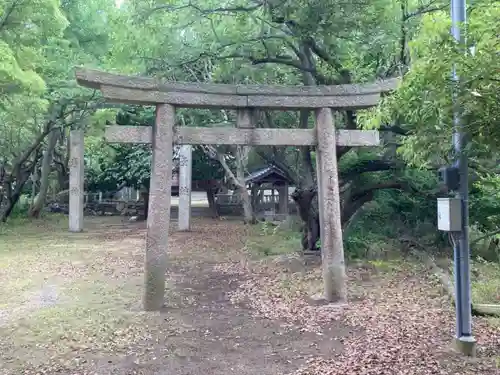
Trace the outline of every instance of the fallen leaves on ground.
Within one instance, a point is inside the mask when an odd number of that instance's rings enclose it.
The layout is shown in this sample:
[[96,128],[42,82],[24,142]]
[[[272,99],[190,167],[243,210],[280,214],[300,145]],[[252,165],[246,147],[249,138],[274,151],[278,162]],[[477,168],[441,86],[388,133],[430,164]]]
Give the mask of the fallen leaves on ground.
[[[283,320],[301,330],[306,330],[324,334],[328,328],[342,324],[352,328],[350,333],[338,338],[344,345],[344,352],[331,358],[312,358],[295,375],[379,375],[388,374],[407,375],[441,374],[445,375],[464,374],[493,374],[499,372],[494,356],[500,356],[500,328],[492,325],[484,318],[475,318],[473,328],[478,344],[478,358],[466,359],[452,351],[451,344],[454,333],[455,316],[448,298],[437,293],[433,279],[417,266],[408,266],[398,270],[370,275],[370,281],[366,283],[366,269],[353,268],[348,271],[351,302],[343,306],[328,305],[314,306],[308,300],[309,296],[321,290],[321,275],[318,269],[302,274],[283,273],[283,269],[269,267],[268,263],[264,266],[254,265],[251,273],[247,272],[248,278],[231,297],[234,303],[246,303],[254,309],[256,314],[271,319]],[[242,266],[233,264],[226,271],[233,273]]]

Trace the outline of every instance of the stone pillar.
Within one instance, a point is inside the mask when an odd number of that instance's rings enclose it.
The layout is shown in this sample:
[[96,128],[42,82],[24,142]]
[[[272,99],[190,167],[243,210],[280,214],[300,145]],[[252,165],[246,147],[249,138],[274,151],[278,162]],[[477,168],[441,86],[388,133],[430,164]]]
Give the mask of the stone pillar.
[[280,186],[279,189],[279,214],[288,215],[289,208],[288,183],[284,183],[286,184]]
[[178,223],[178,227],[179,231],[190,231],[191,207],[191,198],[192,176],[192,145],[184,145],[180,147],[179,162],[179,192]]
[[70,130],[70,158],[69,165],[70,169],[69,184],[69,232],[79,232],[83,231],[84,207],[84,131],[81,129]]
[[318,143],[316,154],[318,189],[318,197],[321,233],[322,270],[324,286],[324,299],[329,302],[345,302],[347,298],[346,287],[346,279],[344,255],[341,222],[340,200],[338,178],[336,150],[336,135],[331,108],[323,108],[316,110],[316,127]]
[[165,283],[167,260],[171,199],[172,160],[173,148],[173,127],[175,119],[175,108],[167,103],[156,106],[156,118],[153,130],[153,153],[149,197],[146,243],[145,270],[145,287],[143,303],[146,311],[160,310],[164,303]]

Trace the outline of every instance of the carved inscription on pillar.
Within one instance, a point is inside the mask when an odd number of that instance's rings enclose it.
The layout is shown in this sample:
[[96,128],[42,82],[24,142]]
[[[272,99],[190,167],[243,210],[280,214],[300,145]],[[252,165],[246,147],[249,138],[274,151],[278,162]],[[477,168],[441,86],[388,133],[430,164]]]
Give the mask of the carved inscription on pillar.
[[184,154],[182,152],[179,156],[179,167],[184,167],[188,166],[188,163],[190,163],[190,159]]
[[69,230],[72,232],[79,232],[83,230],[84,193],[84,132],[80,129],[76,129],[70,131],[70,158],[68,163],[70,172],[69,181]]
[[191,207],[191,198],[192,176],[192,145],[184,145],[180,147],[179,160],[179,210],[178,227],[180,231],[190,231]]

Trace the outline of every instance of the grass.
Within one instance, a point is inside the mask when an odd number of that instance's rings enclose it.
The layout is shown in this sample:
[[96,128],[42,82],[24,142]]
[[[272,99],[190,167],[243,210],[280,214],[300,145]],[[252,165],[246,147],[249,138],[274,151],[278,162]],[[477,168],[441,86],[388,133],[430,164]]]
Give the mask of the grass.
[[295,253],[301,250],[300,237],[299,233],[284,229],[265,222],[252,228],[246,246],[250,251],[252,255],[260,258],[264,257]]
[[[62,231],[68,227],[68,218],[66,215],[58,214],[51,214],[49,215],[44,215],[42,219],[32,219],[24,217],[11,217],[7,222],[0,225],[0,239],[3,236],[10,236],[10,239],[16,238],[23,238],[30,234],[37,236],[41,234],[44,235],[53,230],[57,232]],[[5,243],[0,243],[0,253],[4,250],[9,249],[10,245],[4,242]]]
[[497,264],[480,260],[478,260],[472,263],[473,276],[472,281],[472,299],[474,303],[491,304],[500,304],[500,264]]

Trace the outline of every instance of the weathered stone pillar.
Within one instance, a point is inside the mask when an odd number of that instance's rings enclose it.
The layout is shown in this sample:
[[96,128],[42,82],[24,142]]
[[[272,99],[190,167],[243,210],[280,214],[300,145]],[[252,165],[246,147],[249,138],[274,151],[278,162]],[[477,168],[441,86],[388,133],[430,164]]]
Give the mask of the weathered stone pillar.
[[319,215],[320,213],[321,239],[322,269],[324,287],[324,299],[329,302],[345,302],[347,298],[346,287],[346,279],[342,233],[339,189],[336,150],[336,135],[331,108],[323,108],[316,110],[316,127],[318,143],[316,156],[317,168]]
[[171,198],[171,191],[173,140],[173,127],[175,119],[175,108],[167,103],[156,106],[156,119],[153,131],[153,154],[151,172],[147,225],[145,269],[145,276],[144,309],[148,311],[158,310],[164,305],[165,280],[166,274]]
[[284,183],[286,184],[279,186],[279,214],[288,215],[289,208],[288,203],[289,205],[288,187],[288,183]]
[[179,162],[179,188],[178,227],[179,231],[190,231],[191,209],[191,198],[192,176],[192,145],[184,145],[180,147]]
[[81,129],[70,130],[70,158],[69,165],[70,169],[69,184],[69,232],[79,232],[83,231],[84,207],[84,131]]

